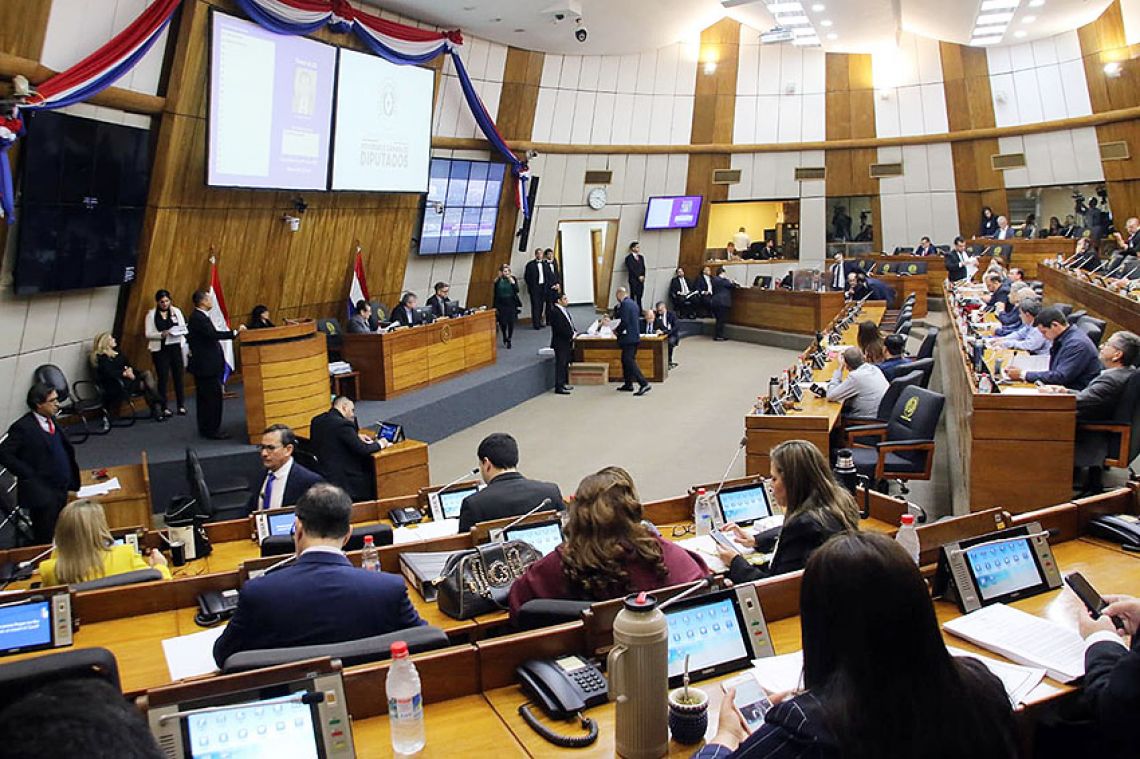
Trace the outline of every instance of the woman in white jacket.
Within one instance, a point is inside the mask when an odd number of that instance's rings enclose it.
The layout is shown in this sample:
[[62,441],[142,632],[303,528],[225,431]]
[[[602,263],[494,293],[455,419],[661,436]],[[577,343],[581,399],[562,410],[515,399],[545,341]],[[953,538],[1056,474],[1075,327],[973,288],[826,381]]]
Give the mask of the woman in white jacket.
[[162,414],[166,417],[173,415],[166,407],[168,380],[172,375],[179,416],[186,415],[184,385],[184,363],[183,354],[187,323],[180,309],[173,306],[169,291],[160,288],[155,295],[156,307],[146,313],[144,329],[157,375],[158,391],[162,401]]

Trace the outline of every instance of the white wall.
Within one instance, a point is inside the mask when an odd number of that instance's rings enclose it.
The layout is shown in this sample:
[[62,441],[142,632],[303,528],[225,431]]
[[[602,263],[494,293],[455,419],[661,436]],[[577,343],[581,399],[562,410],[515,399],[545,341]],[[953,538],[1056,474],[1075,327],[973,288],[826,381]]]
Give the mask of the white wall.
[[734,142],[738,144],[821,141],[825,139],[825,84],[826,80],[825,53],[820,49],[808,49],[787,44],[775,45],[760,45],[758,31],[742,24],[740,31],[740,54],[734,127]]
[[872,56],[872,65],[875,99],[876,135],[881,138],[945,133],[949,130],[939,44],[935,41],[904,33],[900,39],[898,49],[877,53]]
[[1100,159],[1096,128],[1086,128],[998,139],[1001,153],[1025,153],[1027,167],[1022,169],[1004,171],[1006,189],[1104,181],[1103,166]]
[[[35,367],[47,363],[58,364],[71,381],[87,377],[86,357],[93,335],[113,328],[119,288],[111,287],[17,298],[12,291],[12,273],[19,223],[10,231],[0,273],[0,388],[0,424],[6,425],[25,411],[24,399]],[[88,0],[54,0],[50,14],[41,59],[44,65],[60,71],[83,59],[134,20],[149,4],[147,0],[101,0],[95,12]],[[156,93],[167,36],[166,31],[134,69],[117,82],[118,87],[151,94]],[[100,107],[76,105],[64,112],[145,129],[150,128],[151,118]],[[147,356],[132,356],[132,360],[144,366],[150,364]]]
[[[498,112],[507,53],[506,46],[465,35],[464,43],[459,49],[461,58],[477,93],[492,117]],[[446,56],[433,119],[433,135],[464,138],[483,138],[482,134],[474,120],[462,92],[451,58]]]
[[1075,30],[1030,43],[986,49],[997,127],[1013,126],[1087,115],[1092,113],[1078,35]]
[[889,252],[900,246],[914,247],[923,236],[929,236],[937,244],[949,244],[960,232],[951,148],[949,144],[943,143],[925,146],[910,146],[899,148],[879,148],[877,161],[885,163],[903,162],[903,176],[880,180],[881,218],[877,220],[881,229],[884,249]]

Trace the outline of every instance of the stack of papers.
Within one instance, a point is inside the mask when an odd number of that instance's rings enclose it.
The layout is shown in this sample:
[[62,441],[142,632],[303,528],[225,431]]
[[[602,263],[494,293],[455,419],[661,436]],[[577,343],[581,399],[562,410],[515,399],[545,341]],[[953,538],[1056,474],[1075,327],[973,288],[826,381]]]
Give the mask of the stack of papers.
[[1010,361],[1009,366],[1020,368],[1027,372],[1041,372],[1048,371],[1050,356],[1049,354],[1033,355],[1019,353]]
[[1084,675],[1084,641],[1076,631],[1002,604],[995,604],[943,624],[944,630],[1023,665],[1045,669],[1049,677],[1064,683],[1071,682]]
[[337,375],[353,372],[351,365],[347,362],[343,361],[336,361],[328,363],[328,370],[330,375]]
[[1004,662],[950,646],[946,648],[952,656],[963,657],[972,657],[982,662],[994,675],[1000,679],[1014,707],[1025,702],[1026,698],[1041,682],[1047,673],[1043,668],[1035,667],[1028,667]]
[[414,525],[397,527],[393,529],[393,543],[397,545],[450,536],[458,534],[459,518],[453,518],[436,521],[419,523]]
[[121,489],[121,484],[116,476],[105,481],[81,487],[77,492],[77,498],[91,498],[106,495],[113,491]]
[[163,640],[162,645],[168,669],[172,680],[178,680],[213,673],[217,669],[213,656],[213,645],[226,627],[219,626],[199,632]]

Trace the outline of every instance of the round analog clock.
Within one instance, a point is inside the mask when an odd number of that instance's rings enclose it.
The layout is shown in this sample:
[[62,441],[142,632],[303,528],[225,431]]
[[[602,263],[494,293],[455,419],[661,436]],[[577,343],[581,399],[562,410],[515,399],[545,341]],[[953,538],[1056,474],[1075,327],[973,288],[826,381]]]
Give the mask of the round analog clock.
[[600,210],[605,207],[607,200],[607,194],[604,188],[599,187],[593,189],[588,193],[587,202],[590,208],[594,210]]

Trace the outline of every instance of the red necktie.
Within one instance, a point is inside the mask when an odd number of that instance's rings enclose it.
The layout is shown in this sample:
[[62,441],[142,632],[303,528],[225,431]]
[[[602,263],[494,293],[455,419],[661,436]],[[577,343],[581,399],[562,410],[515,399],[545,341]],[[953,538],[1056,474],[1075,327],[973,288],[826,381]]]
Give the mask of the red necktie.
[[50,435],[55,435],[55,427],[54,423],[52,419],[48,418],[47,420],[48,426],[48,431]]

